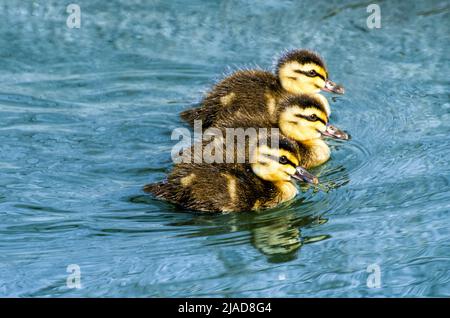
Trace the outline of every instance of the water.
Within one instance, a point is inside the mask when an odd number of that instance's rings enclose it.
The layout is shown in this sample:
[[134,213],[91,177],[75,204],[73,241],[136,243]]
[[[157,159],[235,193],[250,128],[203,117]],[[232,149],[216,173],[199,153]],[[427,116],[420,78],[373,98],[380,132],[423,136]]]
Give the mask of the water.
[[[301,2],[293,1],[268,1],[256,4],[252,1],[75,1],[81,6],[81,29],[68,29],[65,4],[55,1],[4,1],[0,6],[0,240],[0,296],[198,296],[239,297],[450,296],[450,161],[449,36],[450,6],[448,1],[380,1],[383,28],[368,30],[366,23],[368,2],[348,1]],[[178,208],[152,199],[140,191],[144,184],[162,179],[170,169],[171,131],[183,125],[177,114],[199,100],[201,94],[225,72],[243,66],[271,68],[273,57],[285,48],[311,47],[325,56],[333,80],[346,84],[346,95],[332,98],[332,122],[352,133],[352,141],[333,145],[332,161],[312,171],[336,188],[327,193],[305,190],[297,200],[273,210],[251,214],[208,216],[181,212]],[[76,264],[81,268],[81,290],[66,287],[67,265]],[[381,271],[381,288],[369,288],[373,273],[371,267]]]

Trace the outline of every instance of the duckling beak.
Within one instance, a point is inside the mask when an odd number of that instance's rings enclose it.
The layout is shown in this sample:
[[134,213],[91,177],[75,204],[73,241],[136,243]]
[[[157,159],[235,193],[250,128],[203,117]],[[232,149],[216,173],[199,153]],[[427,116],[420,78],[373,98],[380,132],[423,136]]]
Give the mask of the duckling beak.
[[339,129],[333,125],[329,124],[327,124],[326,129],[324,132],[321,132],[322,135],[326,137],[329,137],[334,139],[343,140],[348,140],[350,139],[350,135],[344,131]]
[[325,82],[325,86],[321,89],[324,91],[339,94],[344,94],[345,90],[343,86],[336,83],[328,79]]
[[318,178],[312,174],[307,171],[307,170],[300,166],[296,167],[296,172],[292,177],[295,179],[308,183],[314,184],[318,184],[319,182]]

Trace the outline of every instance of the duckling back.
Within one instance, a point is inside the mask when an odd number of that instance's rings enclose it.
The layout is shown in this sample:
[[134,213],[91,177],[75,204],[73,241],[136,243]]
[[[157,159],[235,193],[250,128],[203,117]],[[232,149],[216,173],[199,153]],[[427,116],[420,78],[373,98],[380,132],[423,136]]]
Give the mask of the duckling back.
[[266,112],[270,114],[274,114],[277,101],[282,94],[282,88],[276,76],[270,72],[259,70],[242,70],[234,73],[217,84],[212,89],[201,102],[201,106],[193,109],[189,109],[181,113],[181,118],[192,126],[195,120],[201,120],[204,129],[213,126],[220,126],[220,122],[230,117],[239,117],[254,116]]
[[328,103],[324,97],[317,93],[324,91],[340,94],[344,93],[343,87],[335,83],[328,78],[328,71],[324,61],[318,54],[312,51],[303,49],[295,49],[284,53],[279,59],[274,73],[260,70],[249,70],[237,71],[217,84],[206,96],[199,107],[182,112],[181,117],[192,126],[195,120],[203,121],[203,129],[214,125],[219,126],[218,121],[230,116],[240,116],[240,112],[254,111],[262,105],[264,110],[273,118],[280,99],[280,95],[289,96],[301,94],[318,94],[326,105],[328,116],[331,112]]
[[274,202],[277,195],[275,187],[270,183],[259,178],[249,169],[236,169],[232,166],[227,164],[180,164],[175,166],[173,170],[166,181],[145,186],[144,191],[187,209],[208,212],[230,212],[249,211],[263,208],[271,202]]
[[[221,135],[214,139],[213,143],[215,152],[216,146],[221,145],[220,155],[212,154],[219,162],[206,160],[204,156],[212,155],[208,147],[212,144],[208,141],[199,142],[188,148],[187,155],[182,157],[183,162],[175,164],[174,168],[165,181],[145,186],[144,191],[188,209],[203,211],[224,212],[257,210],[276,206],[280,203],[292,199],[297,193],[297,189],[286,173],[293,174],[297,169],[291,166],[298,164],[299,149],[295,142],[281,135],[278,131],[269,135],[263,134],[254,136],[244,140],[244,144],[228,144]],[[201,153],[196,152],[195,147],[201,148]],[[243,158],[243,162],[236,162],[239,157]],[[229,162],[228,151],[232,156]],[[284,156],[282,163],[278,160]],[[199,159],[199,163],[195,163]]]

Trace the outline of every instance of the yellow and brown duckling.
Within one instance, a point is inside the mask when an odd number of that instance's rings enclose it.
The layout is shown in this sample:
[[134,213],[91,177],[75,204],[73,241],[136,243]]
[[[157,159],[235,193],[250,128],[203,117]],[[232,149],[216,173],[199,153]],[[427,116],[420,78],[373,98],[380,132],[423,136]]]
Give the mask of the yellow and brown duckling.
[[297,179],[311,183],[318,183],[317,178],[312,175],[299,165],[299,159],[300,151],[297,143],[279,135],[277,147],[272,147],[270,142],[263,144],[258,144],[250,155],[247,163],[238,164],[216,163],[183,163],[175,165],[167,180],[145,186],[144,191],[151,193],[157,197],[187,209],[208,212],[228,212],[251,211],[275,207],[283,202],[293,199],[298,191],[292,180]]
[[299,95],[291,95],[280,102],[273,115],[264,110],[264,105],[259,105],[255,103],[249,104],[247,108],[242,108],[231,116],[220,118],[209,129],[218,127],[222,130],[229,128],[249,128],[254,127],[279,128],[281,134],[289,138],[298,142],[300,153],[300,165],[308,169],[321,165],[330,158],[330,148],[322,137],[326,137],[341,140],[347,140],[350,136],[336,127],[329,124],[329,118],[327,114],[325,105],[322,100],[316,95],[310,95],[303,94]]
[[205,129],[214,125],[215,121],[229,116],[233,116],[234,112],[253,105],[262,105],[268,113],[275,116],[277,107],[280,101],[293,94],[318,94],[326,108],[327,115],[331,114],[327,100],[318,92],[325,91],[341,94],[345,93],[343,87],[336,84],[328,79],[328,71],[324,61],[318,54],[308,50],[292,50],[283,55],[278,61],[275,73],[261,70],[241,70],[234,73],[217,84],[207,94],[198,108],[189,109],[181,113],[181,118],[192,126],[195,120],[201,120]]
[[300,148],[302,161],[301,165],[308,169],[318,166],[329,160],[330,156],[330,149],[323,137],[341,140],[349,140],[349,135],[335,126],[329,124],[329,118],[322,100],[316,95],[297,95],[289,97],[280,103],[278,111],[278,126],[282,134],[298,142]]

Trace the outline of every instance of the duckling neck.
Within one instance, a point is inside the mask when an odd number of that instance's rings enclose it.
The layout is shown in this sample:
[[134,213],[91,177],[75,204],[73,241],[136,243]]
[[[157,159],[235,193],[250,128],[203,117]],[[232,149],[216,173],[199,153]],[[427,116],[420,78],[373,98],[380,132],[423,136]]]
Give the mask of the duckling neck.
[[319,99],[321,100],[322,104],[324,107],[328,117],[329,115],[330,117],[331,110],[327,99],[322,95],[318,93],[313,96],[315,96]]
[[330,157],[330,150],[327,144],[321,139],[317,138],[318,139],[312,139],[300,142],[307,150],[309,159],[306,165],[305,163],[305,168],[310,168],[315,167],[322,164],[327,161]]
[[296,80],[292,79],[284,78],[286,79],[282,80],[279,78],[278,80],[279,86],[281,89],[290,94],[302,94],[303,92],[298,87]]
[[279,192],[278,198],[277,199],[278,203],[284,202],[292,199],[297,195],[298,191],[294,184],[292,182],[288,181],[280,181],[274,183]]

